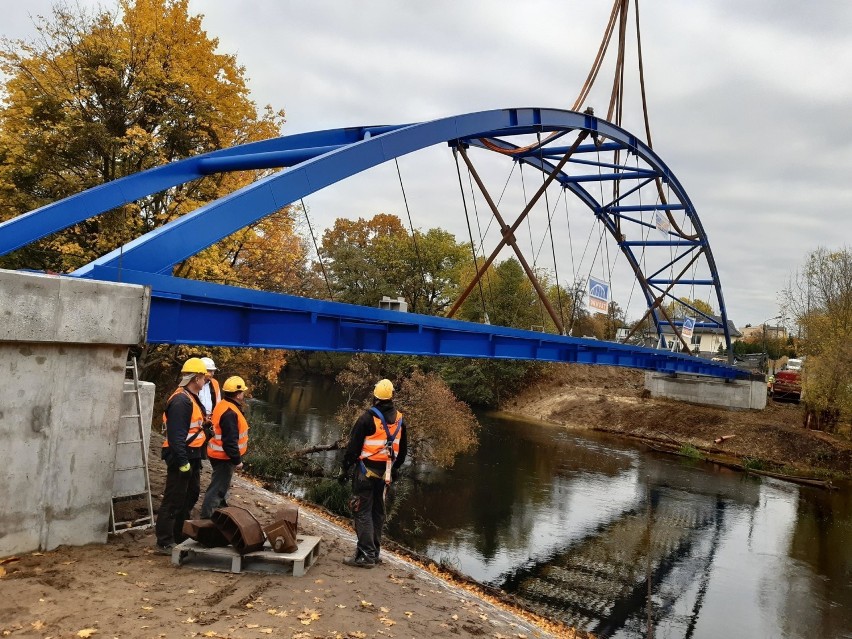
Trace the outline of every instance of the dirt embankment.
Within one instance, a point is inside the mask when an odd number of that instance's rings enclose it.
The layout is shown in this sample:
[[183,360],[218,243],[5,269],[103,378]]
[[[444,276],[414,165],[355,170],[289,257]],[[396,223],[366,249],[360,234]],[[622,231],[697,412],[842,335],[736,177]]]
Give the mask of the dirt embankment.
[[[344,566],[341,559],[354,553],[354,536],[348,523],[337,521],[303,505],[300,510],[299,533],[322,536],[320,556],[303,577],[251,573],[235,574],[172,566],[169,557],[155,554],[152,531],[129,532],[111,539],[108,543],[38,552],[0,560],[0,637],[76,638],[83,637],[257,639],[273,636],[288,639],[466,637],[518,638],[587,636],[536,617],[469,585],[449,578],[435,567],[385,552],[385,564],[369,570]],[[230,503],[248,508],[264,523],[289,500],[236,476]],[[157,454],[158,437],[153,437],[151,473],[155,510],[160,500],[164,481],[163,465]],[[209,472],[203,473],[202,490],[209,483]]]
[[[752,469],[821,478],[849,478],[852,474],[852,443],[846,439],[802,428],[802,409],[796,404],[769,401],[766,410],[730,410],[648,397],[644,387],[644,373],[623,368],[583,365],[553,366],[543,378],[504,404],[503,411],[560,424],[571,428],[588,429],[639,438],[656,447],[674,451],[697,449],[703,456],[742,465]],[[732,435],[721,442],[714,441]]]

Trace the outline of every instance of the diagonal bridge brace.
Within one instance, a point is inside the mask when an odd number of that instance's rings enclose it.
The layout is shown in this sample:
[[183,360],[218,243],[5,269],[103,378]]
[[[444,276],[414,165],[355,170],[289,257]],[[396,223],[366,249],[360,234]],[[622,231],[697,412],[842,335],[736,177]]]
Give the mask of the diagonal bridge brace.
[[524,257],[515,240],[514,233],[559,173],[588,134],[587,130],[582,132],[550,173],[511,226],[506,223],[462,145],[457,145],[458,150],[492,211],[501,228],[502,238],[494,250],[479,269],[472,280],[447,313],[447,317],[453,317],[475,287],[504,246],[510,245],[554,323],[560,335],[565,335],[564,325],[552,306],[535,274]]

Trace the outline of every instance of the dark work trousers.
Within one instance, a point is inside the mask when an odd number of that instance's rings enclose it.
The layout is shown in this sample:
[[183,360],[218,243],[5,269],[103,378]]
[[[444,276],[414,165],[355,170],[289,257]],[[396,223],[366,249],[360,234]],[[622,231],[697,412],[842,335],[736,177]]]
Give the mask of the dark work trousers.
[[212,470],[212,475],[210,484],[206,491],[201,510],[201,518],[207,519],[211,518],[213,511],[221,507],[227,506],[226,500],[235,469],[234,464],[229,460],[210,459]]
[[360,555],[372,561],[376,560],[379,556],[382,531],[385,519],[385,512],[383,496],[385,485],[384,479],[378,478],[368,478],[360,469],[356,469],[355,477],[353,479],[353,496],[358,498],[357,508],[353,513],[354,525],[357,538],[356,557]]
[[179,543],[187,538],[182,532],[184,520],[188,519],[198,499],[200,492],[200,481],[201,459],[189,460],[190,470],[186,472],[180,472],[177,466],[168,465],[163,498],[158,513],[155,530],[158,544],[162,546],[166,546],[172,543]]

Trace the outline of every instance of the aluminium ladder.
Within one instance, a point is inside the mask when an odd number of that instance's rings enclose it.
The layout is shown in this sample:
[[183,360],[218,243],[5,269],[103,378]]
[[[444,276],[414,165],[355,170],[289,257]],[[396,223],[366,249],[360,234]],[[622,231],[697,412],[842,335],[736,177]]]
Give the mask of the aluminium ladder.
[[[135,419],[137,426],[135,438],[116,442],[118,445],[139,444],[140,459],[131,465],[123,467],[116,467],[114,472],[142,469],[144,474],[144,492],[136,494],[118,497],[112,496],[110,503],[110,533],[115,534],[132,530],[148,528],[154,525],[154,520],[148,462],[148,457],[146,449],[139,385],[139,377],[136,356],[127,361],[125,381],[133,381],[133,389],[123,388],[123,395],[133,394],[135,402],[135,413],[121,415],[120,419]],[[146,497],[148,515],[124,521],[116,521],[115,510],[116,501],[120,499]],[[131,378],[127,380],[127,373],[131,373]],[[118,446],[116,451],[118,459]]]

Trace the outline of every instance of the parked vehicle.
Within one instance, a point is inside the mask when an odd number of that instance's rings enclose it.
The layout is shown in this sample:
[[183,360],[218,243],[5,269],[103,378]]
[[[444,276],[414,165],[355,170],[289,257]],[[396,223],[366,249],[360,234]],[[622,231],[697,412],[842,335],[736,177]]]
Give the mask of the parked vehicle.
[[772,382],[771,395],[774,400],[788,400],[799,402],[801,398],[802,388],[802,381],[801,377],[802,371],[802,360],[796,359],[789,359],[784,369],[777,371]]

